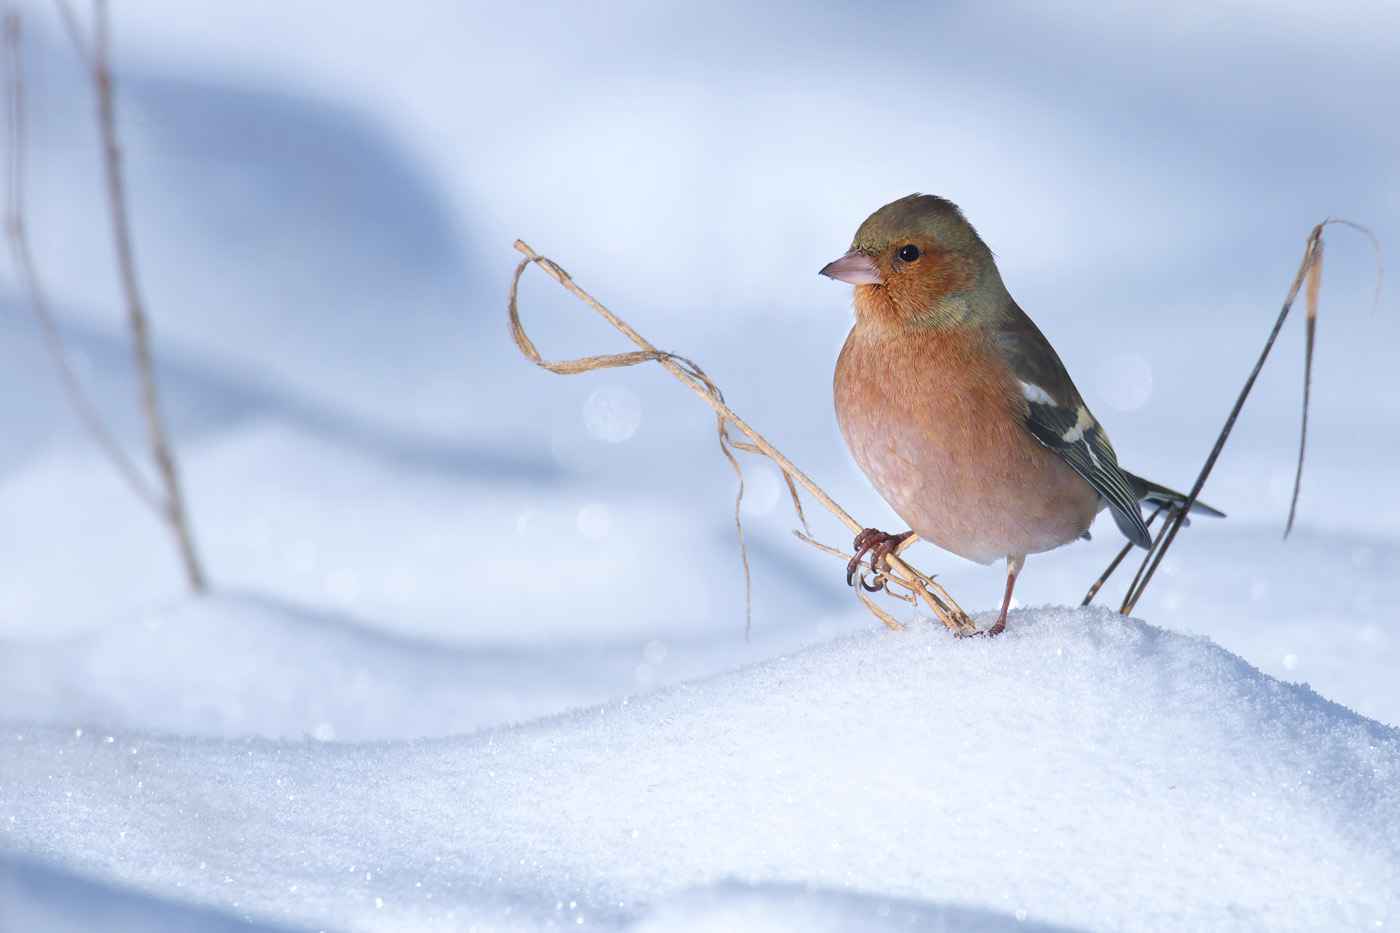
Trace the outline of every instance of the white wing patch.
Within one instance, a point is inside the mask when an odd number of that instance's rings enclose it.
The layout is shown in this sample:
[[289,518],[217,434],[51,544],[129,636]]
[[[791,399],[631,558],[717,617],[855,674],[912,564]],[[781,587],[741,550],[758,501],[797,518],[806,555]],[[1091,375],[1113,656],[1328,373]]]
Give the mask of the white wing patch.
[[1135,543],[1150,548],[1150,537],[1142,520],[1140,507],[1126,476],[1117,465],[1112,448],[1101,427],[1081,401],[1076,404],[1071,422],[1071,408],[1057,402],[1053,396],[1041,386],[1022,380],[1017,380],[1029,408],[1025,422],[1027,428],[1042,444],[1060,454],[1070,466],[1088,481],[1109,504],[1120,529]]
[[1050,406],[1057,406],[1055,400],[1042,388],[1033,384],[1018,380],[1024,395],[1028,402]]

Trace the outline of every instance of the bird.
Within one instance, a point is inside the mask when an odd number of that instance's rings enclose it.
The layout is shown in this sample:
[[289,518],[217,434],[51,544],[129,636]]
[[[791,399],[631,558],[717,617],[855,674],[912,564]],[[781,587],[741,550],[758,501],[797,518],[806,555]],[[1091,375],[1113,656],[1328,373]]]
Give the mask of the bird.
[[[878,574],[890,554],[914,533],[947,551],[985,565],[1005,557],[1008,576],[999,616],[987,635],[1004,632],[1013,590],[1026,558],[1086,537],[1098,512],[1107,507],[1122,534],[1137,547],[1152,547],[1139,502],[1183,507],[1189,497],[1121,469],[1104,428],[1091,413],[1052,345],[1006,290],[992,252],[954,203],[933,195],[913,194],[883,206],[861,224],[849,251],[820,270],[822,275],[853,285],[855,321],[838,358],[832,385],[839,429],[857,465],[910,530],[896,535],[865,527],[856,537],[847,579],[851,584],[863,555]],[[1220,517],[1223,513],[1195,501],[1193,511]]]

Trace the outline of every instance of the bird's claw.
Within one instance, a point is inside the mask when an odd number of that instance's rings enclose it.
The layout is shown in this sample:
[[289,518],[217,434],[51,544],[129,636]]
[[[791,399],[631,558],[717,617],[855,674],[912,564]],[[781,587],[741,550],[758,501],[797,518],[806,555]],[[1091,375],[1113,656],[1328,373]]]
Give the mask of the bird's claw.
[[865,577],[862,573],[857,581],[862,588],[868,592],[878,592],[885,588],[885,579],[883,573],[879,573],[875,578],[873,584],[866,581]]
[[853,545],[854,555],[848,563],[846,577],[848,586],[854,586],[858,570],[863,556],[872,546],[874,542],[883,533],[873,528],[865,528],[855,536]]
[[862,577],[858,583],[868,592],[876,592],[884,588],[885,583],[884,576],[887,565],[887,557],[914,533],[910,531],[897,535],[892,535],[873,528],[866,528],[856,535],[853,545],[855,552],[847,567],[847,583],[852,586],[856,585],[858,573],[862,559],[868,555],[869,565],[876,575],[874,584],[867,583]]

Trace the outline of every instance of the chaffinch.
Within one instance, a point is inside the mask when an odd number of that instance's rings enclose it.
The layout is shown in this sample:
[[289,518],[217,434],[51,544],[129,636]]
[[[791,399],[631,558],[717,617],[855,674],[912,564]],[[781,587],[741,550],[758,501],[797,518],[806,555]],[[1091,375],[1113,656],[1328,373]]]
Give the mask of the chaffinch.
[[[986,565],[1003,556],[1007,559],[1007,582],[1000,615],[988,634],[1003,632],[1015,581],[1028,554],[1044,552],[1085,536],[1098,511],[1107,507],[1124,536],[1143,549],[1152,546],[1138,501],[1185,504],[1186,496],[1123,471],[1105,432],[1088,409],[1052,346],[1006,291],[991,252],[955,205],[939,197],[915,194],[882,207],[861,224],[850,251],[821,270],[825,275],[854,285],[855,322],[838,359],[834,380],[835,408],[841,432],[858,465],[911,531],[897,536],[866,528],[856,539],[852,571],[866,552],[876,570],[899,544],[914,533],[955,554]],[[1194,509],[1209,514],[1222,514],[1197,502]]]

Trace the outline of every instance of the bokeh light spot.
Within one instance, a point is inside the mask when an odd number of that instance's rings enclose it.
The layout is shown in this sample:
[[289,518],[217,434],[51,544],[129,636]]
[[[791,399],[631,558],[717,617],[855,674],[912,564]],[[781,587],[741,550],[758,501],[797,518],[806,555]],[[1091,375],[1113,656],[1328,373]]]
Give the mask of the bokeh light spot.
[[583,419],[591,435],[600,440],[611,443],[619,443],[631,437],[639,427],[642,413],[639,399],[630,389],[619,385],[605,385],[592,392],[583,405]]
[[1153,374],[1150,364],[1141,356],[1131,353],[1121,353],[1107,358],[1099,368],[1097,386],[1100,395],[1107,404],[1121,411],[1134,411],[1142,407],[1149,397],[1153,387]]

